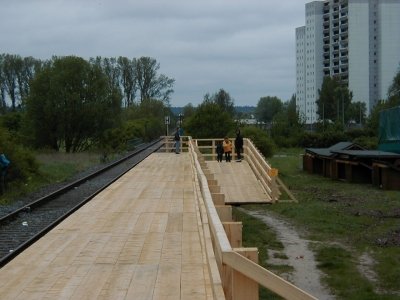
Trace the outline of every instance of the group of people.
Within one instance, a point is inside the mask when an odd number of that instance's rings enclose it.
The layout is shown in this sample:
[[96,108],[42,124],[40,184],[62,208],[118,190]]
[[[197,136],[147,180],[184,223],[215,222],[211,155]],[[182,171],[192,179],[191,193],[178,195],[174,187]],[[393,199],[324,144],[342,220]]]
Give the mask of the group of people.
[[[232,156],[231,157],[233,145],[229,138],[225,137],[223,141],[219,141],[217,144],[216,148],[217,156],[217,161],[222,163],[223,157],[225,154],[225,161],[227,162],[231,162]],[[235,161],[240,162],[242,158],[241,154],[243,151],[243,138],[241,134],[239,129],[236,134],[236,137],[234,142],[237,159],[238,160]]]
[[[232,158],[232,153],[233,145],[231,141],[228,137],[225,137],[223,141],[218,141],[216,146],[217,158],[217,162],[222,162],[224,154],[226,162],[231,162]],[[239,129],[238,129],[236,133],[236,137],[234,143],[237,159],[236,161],[239,162],[242,160],[243,146],[243,138]],[[181,128],[177,127],[174,135],[175,149],[175,153],[178,154],[180,153],[180,141],[182,133]]]

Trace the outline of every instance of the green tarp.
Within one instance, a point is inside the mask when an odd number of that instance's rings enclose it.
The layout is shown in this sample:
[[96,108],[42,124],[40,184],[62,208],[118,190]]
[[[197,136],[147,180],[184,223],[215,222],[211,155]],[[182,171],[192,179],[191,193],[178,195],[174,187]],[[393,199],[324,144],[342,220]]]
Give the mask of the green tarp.
[[384,110],[380,112],[379,137],[379,142],[378,149],[384,151],[388,151],[398,153],[400,153],[400,106]]

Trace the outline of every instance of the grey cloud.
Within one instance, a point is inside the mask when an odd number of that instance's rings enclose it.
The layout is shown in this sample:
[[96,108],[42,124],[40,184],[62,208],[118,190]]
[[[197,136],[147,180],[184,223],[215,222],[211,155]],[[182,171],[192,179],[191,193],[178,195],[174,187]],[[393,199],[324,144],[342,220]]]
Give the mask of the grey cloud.
[[134,1],[130,0],[83,0],[29,0],[7,1],[0,0],[2,15],[0,22],[0,52],[12,53],[44,59],[56,55],[78,55],[86,58],[98,56],[111,57],[124,56],[131,57],[150,56],[156,58],[161,66],[161,72],[176,79],[175,92],[172,97],[171,105],[181,106],[191,102],[198,105],[206,92],[215,93],[220,87],[229,92],[238,105],[255,105],[260,97],[273,94],[286,101],[295,91],[295,43],[294,29],[304,23],[304,5],[306,1],[290,0],[285,1],[273,0],[207,0],[203,1],[163,0]]

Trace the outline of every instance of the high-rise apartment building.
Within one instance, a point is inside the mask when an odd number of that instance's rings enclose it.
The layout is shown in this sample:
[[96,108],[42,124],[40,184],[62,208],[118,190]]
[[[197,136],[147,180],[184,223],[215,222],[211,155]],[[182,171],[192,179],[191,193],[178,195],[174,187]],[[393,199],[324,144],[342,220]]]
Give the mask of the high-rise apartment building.
[[316,101],[319,96],[318,91],[321,87],[324,76],[337,76],[353,92],[353,101],[360,101],[365,103],[368,111],[375,105],[376,101],[387,98],[387,91],[400,65],[400,0],[326,0],[324,1],[314,1],[306,4],[305,18],[306,24],[296,29],[296,99],[298,110],[308,124],[314,123],[318,119]]

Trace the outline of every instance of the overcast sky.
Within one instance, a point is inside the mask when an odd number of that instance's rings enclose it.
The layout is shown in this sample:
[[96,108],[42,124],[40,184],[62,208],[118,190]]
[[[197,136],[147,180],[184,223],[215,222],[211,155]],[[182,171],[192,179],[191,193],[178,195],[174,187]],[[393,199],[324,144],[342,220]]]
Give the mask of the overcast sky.
[[206,93],[213,94],[222,88],[230,94],[236,105],[256,105],[261,96],[277,96],[284,101],[288,100],[295,91],[295,28],[304,25],[305,0],[203,0],[199,1],[183,0],[112,0],[0,0],[0,53],[18,54],[24,57],[31,56],[41,59],[47,59],[53,56],[76,55],[86,59],[97,56],[108,57],[125,56],[129,58],[148,56],[155,58],[160,64],[160,73],[176,80],[171,101],[171,106],[183,106],[190,102],[194,105],[201,103]]

